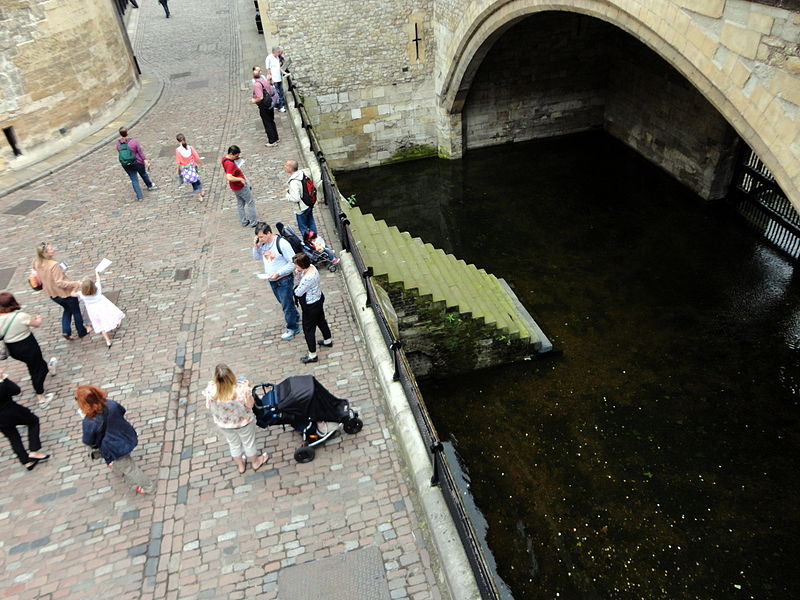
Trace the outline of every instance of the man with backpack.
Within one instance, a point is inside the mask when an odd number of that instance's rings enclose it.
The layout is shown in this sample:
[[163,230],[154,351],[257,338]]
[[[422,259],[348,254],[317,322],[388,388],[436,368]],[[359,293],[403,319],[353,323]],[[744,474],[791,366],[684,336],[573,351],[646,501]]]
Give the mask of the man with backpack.
[[276,298],[279,302],[283,310],[285,322],[285,328],[280,337],[284,340],[289,340],[302,331],[299,325],[299,315],[294,302],[294,266],[292,259],[295,253],[290,243],[282,237],[273,233],[269,224],[260,222],[256,224],[254,244],[252,251],[254,260],[262,260],[266,277]]
[[270,147],[275,145],[279,142],[279,137],[274,119],[274,105],[278,96],[276,91],[269,80],[261,74],[261,70],[259,66],[254,66],[252,71],[253,75],[252,84],[252,95],[251,102],[257,105],[267,138],[266,146]]
[[313,215],[313,209],[317,199],[317,191],[312,179],[299,167],[297,160],[289,159],[284,164],[284,171],[290,175],[286,192],[286,198],[292,205],[301,237],[307,229],[317,230]]
[[146,158],[141,146],[138,141],[131,137],[129,139],[127,128],[119,128],[120,138],[116,141],[116,146],[119,162],[130,178],[135,193],[138,200],[143,200],[143,195],[138,179],[140,175],[148,190],[154,190],[158,188],[152,182],[146,170],[150,167],[150,163]]

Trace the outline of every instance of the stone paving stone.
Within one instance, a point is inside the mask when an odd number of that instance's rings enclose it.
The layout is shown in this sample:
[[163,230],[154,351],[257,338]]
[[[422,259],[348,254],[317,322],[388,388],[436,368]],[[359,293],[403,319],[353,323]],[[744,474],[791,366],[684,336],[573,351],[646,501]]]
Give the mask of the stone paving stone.
[[[286,114],[276,114],[281,143],[269,149],[246,87],[250,65],[264,63],[264,40],[251,31],[253,2],[232,0],[221,11],[216,0],[175,1],[171,19],[165,20],[157,3],[143,3],[131,22],[131,39],[145,76],[165,80],[164,94],[150,113],[131,130],[153,162],[150,173],[160,188],[137,202],[112,146],[97,151],[56,173],[0,199],[0,221],[4,234],[0,269],[13,269],[9,286],[27,312],[42,314],[44,323],[35,333],[46,357],[59,356],[58,373],[45,382],[55,398],[47,410],[38,409],[25,366],[10,359],[2,367],[24,390],[18,400],[40,416],[43,445],[52,458],[32,472],[24,471],[6,444],[0,457],[0,567],[4,574],[3,598],[104,598],[112,588],[118,598],[278,598],[281,569],[312,568],[319,560],[354,559],[359,551],[378,554],[382,575],[399,598],[446,598],[437,581],[436,562],[421,533],[425,528],[415,512],[403,461],[385,415],[340,273],[322,272],[327,314],[335,340],[334,351],[320,350],[320,362],[307,367],[298,361],[305,352],[303,338],[281,341],[282,313],[250,252],[253,232],[239,227],[233,195],[223,178],[218,162],[230,143],[242,147],[260,219],[293,223],[293,213],[283,199],[286,181],[281,164],[300,155]],[[299,465],[292,457],[300,438],[280,427],[257,431],[258,444],[271,458],[262,470],[239,475],[199,395],[217,363],[223,361],[253,383],[278,382],[291,375],[313,374],[336,396],[348,398],[364,419],[362,433],[342,436],[318,450],[314,462]],[[36,243],[51,239],[75,279],[89,273],[103,256],[115,261],[103,277],[127,315],[108,350],[99,335],[70,343],[59,336],[60,308],[25,281]],[[81,441],[81,423],[72,396],[76,384],[99,384],[124,406],[140,437],[133,459],[157,482],[156,494],[137,495],[100,461],[91,460]],[[205,160],[201,175],[207,193],[205,201],[195,199],[187,186],[177,186],[171,151],[177,132],[183,132]],[[6,213],[24,201],[42,202],[28,215]],[[325,239],[335,240],[325,216],[315,215]],[[174,281],[178,269],[187,269],[187,280]]]

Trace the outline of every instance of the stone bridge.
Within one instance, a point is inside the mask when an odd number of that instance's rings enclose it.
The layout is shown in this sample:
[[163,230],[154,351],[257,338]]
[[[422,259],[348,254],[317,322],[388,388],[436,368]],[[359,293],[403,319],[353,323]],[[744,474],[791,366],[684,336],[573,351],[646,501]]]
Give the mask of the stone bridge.
[[[338,168],[356,168],[429,154],[458,157],[466,148],[596,128],[606,129],[670,172],[705,198],[725,195],[738,137],[757,152],[796,207],[800,207],[800,3],[793,0],[484,0],[406,0],[346,4],[333,0],[283,0],[279,13],[276,0],[260,0],[274,20],[265,26],[269,44],[279,43],[293,59],[294,71],[331,163]],[[548,98],[561,93],[564,101],[543,112],[542,85],[549,85]],[[504,97],[497,89],[523,86],[522,94]],[[650,77],[656,59],[663,63],[661,79]],[[575,88],[588,78],[596,89]],[[528,63],[508,65],[522,56]],[[512,67],[517,80],[502,71]],[[632,87],[623,94],[618,91],[626,83]],[[637,71],[637,61],[648,66]],[[591,69],[583,61],[596,61]]]

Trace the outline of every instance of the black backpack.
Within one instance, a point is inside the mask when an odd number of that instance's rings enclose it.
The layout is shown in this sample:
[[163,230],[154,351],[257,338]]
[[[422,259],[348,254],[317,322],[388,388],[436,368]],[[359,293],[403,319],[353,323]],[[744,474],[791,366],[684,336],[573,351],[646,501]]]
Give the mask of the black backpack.
[[309,178],[304,172],[301,182],[301,201],[308,207],[313,207],[317,201],[317,190],[311,178]]
[[261,85],[263,94],[262,100],[258,104],[258,105],[268,109],[273,106],[272,100],[270,95],[266,89],[263,83],[259,79],[259,84]]
[[289,243],[295,254],[303,252],[302,242],[290,226],[279,222],[275,224],[278,232],[279,239],[282,239]]

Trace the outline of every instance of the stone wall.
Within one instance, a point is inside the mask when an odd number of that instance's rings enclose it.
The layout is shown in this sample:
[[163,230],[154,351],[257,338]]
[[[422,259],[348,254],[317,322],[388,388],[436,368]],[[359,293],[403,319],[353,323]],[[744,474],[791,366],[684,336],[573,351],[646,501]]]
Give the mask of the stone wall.
[[112,2],[108,0],[3,0],[0,6],[0,128],[13,127],[22,156],[16,158],[4,136],[0,136],[0,170],[7,168],[21,168],[53,149],[68,144],[76,130],[89,132],[93,125],[99,127],[131,101],[138,86],[137,75]]
[[627,36],[620,36],[614,46],[607,95],[604,128],[652,162],[660,166],[705,199],[719,199],[726,197],[733,175],[739,137],[722,115],[683,77],[658,56],[640,43]]
[[553,12],[538,14],[513,26],[497,40],[481,64],[466,100],[462,114],[465,149],[572,133],[603,126],[608,80],[609,49],[608,38],[616,38],[616,30],[603,22],[573,13]]
[[437,136],[435,112],[436,103],[431,71],[434,66],[432,0],[366,0],[356,3],[344,3],[338,0],[316,0],[312,2],[259,0],[271,22],[265,29],[267,46],[280,45],[292,62],[292,72],[316,129],[322,135],[327,158],[336,168],[354,168],[435,153]]

